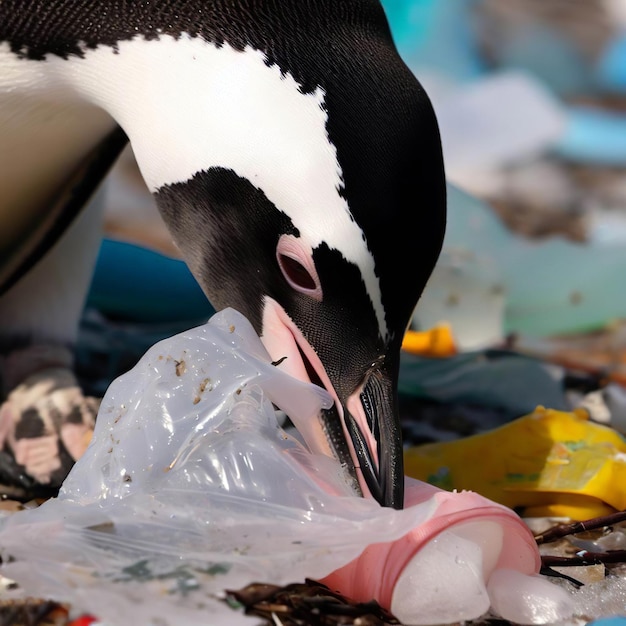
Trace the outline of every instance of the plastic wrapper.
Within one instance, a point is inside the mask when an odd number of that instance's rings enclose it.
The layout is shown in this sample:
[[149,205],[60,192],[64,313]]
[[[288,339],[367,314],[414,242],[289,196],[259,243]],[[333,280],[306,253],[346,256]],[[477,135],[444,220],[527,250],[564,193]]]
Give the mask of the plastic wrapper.
[[406,474],[448,489],[472,489],[511,508],[524,508],[528,517],[554,516],[582,520],[626,509],[626,496],[623,487],[626,477],[626,439],[616,431],[604,425],[593,423],[584,409],[566,412],[538,407],[534,412],[488,432],[449,442],[428,444],[411,448],[405,451]]
[[[221,600],[224,589],[238,589],[257,581],[282,585],[309,578],[326,580],[348,596],[374,597],[416,624],[429,606],[428,622],[475,617],[488,609],[492,599],[511,615],[501,593],[519,594],[520,585],[543,592],[527,594],[524,607],[512,615],[532,623],[546,622],[571,610],[566,592],[536,575],[539,565],[538,549],[527,527],[513,511],[471,492],[451,493],[409,479],[405,510],[382,508],[372,499],[354,496],[341,466],[334,459],[312,453],[303,442],[321,408],[331,402],[325,391],[281,373],[272,363],[248,321],[232,309],[216,314],[209,323],[154,345],[132,371],[114,381],[103,400],[92,444],[70,473],[57,497],[34,509],[10,514],[0,527],[1,572],[18,583],[22,593],[71,603],[75,610],[90,612],[107,624],[178,625],[235,624],[248,619]],[[428,571],[443,582],[452,575],[456,583],[425,592],[417,587]],[[274,405],[286,412],[299,430],[296,438],[279,426]],[[524,581],[512,588],[501,582],[512,572]],[[464,583],[467,594],[458,594]]]

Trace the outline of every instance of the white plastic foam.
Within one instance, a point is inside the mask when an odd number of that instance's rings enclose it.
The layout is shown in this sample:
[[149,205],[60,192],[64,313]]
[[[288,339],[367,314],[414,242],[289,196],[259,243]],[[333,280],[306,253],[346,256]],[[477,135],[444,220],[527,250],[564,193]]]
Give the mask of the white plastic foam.
[[510,569],[499,569],[492,574],[487,585],[491,602],[491,610],[505,619],[520,624],[548,624],[557,623],[564,620],[572,615],[574,602],[572,596],[562,588],[539,576],[529,576]]
[[482,559],[482,550],[478,544],[461,536],[453,531],[449,530],[443,532],[434,540],[425,546],[408,565],[398,579],[393,593],[391,609],[394,615],[404,624],[425,625],[439,623],[451,623],[478,618],[490,608],[490,600],[484,581]]

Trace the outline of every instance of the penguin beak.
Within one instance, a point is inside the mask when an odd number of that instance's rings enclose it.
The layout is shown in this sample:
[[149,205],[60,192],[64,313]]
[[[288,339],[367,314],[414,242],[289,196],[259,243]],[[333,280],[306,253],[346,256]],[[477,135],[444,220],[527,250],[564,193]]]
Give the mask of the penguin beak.
[[382,505],[398,509],[402,508],[404,498],[403,455],[402,438],[396,399],[391,379],[383,374],[381,368],[370,371],[364,383],[342,403],[344,414],[344,422],[357,464],[362,478],[373,497]]
[[[384,362],[372,366],[364,380],[354,389],[345,392],[341,380],[333,380],[316,352],[304,337],[302,333],[276,302],[270,301],[264,312],[262,340],[271,357],[280,369],[303,381],[324,387],[334,400],[333,407],[322,412],[318,419],[294,423],[312,452],[336,457],[347,471],[349,481],[356,492],[365,496],[369,494],[382,505],[398,509],[402,508],[404,499],[403,449],[396,396],[392,378],[385,373]],[[344,361],[350,358],[343,354]]]

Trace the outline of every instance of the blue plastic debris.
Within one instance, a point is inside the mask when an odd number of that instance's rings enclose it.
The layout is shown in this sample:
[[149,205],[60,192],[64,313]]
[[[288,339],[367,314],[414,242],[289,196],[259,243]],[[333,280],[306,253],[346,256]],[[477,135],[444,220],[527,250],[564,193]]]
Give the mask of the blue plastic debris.
[[114,319],[147,323],[163,323],[190,320],[207,319],[215,312],[185,263],[181,260],[169,257],[144,247],[112,239],[105,239],[101,246],[86,306]]
[[593,107],[573,106],[567,109],[565,131],[554,147],[558,155],[569,160],[607,166],[621,166],[626,165],[626,115]]
[[599,84],[605,91],[622,92],[626,92],[626,32],[610,41],[599,61],[597,67],[597,80]]

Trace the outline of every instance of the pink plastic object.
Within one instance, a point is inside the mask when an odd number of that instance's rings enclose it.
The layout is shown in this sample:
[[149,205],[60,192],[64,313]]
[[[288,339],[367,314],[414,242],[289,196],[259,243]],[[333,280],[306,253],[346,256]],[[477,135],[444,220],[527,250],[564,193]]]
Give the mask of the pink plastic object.
[[[430,503],[433,512],[428,519],[397,541],[370,545],[353,561],[329,575],[322,582],[354,600],[365,602],[374,599],[404,623],[411,624],[449,623],[454,621],[478,618],[490,609],[505,618],[520,623],[547,623],[571,614],[571,600],[564,590],[537,576],[541,563],[539,551],[530,530],[513,511],[473,492],[448,492],[407,477],[405,507]],[[532,598],[524,592],[532,589]]]

